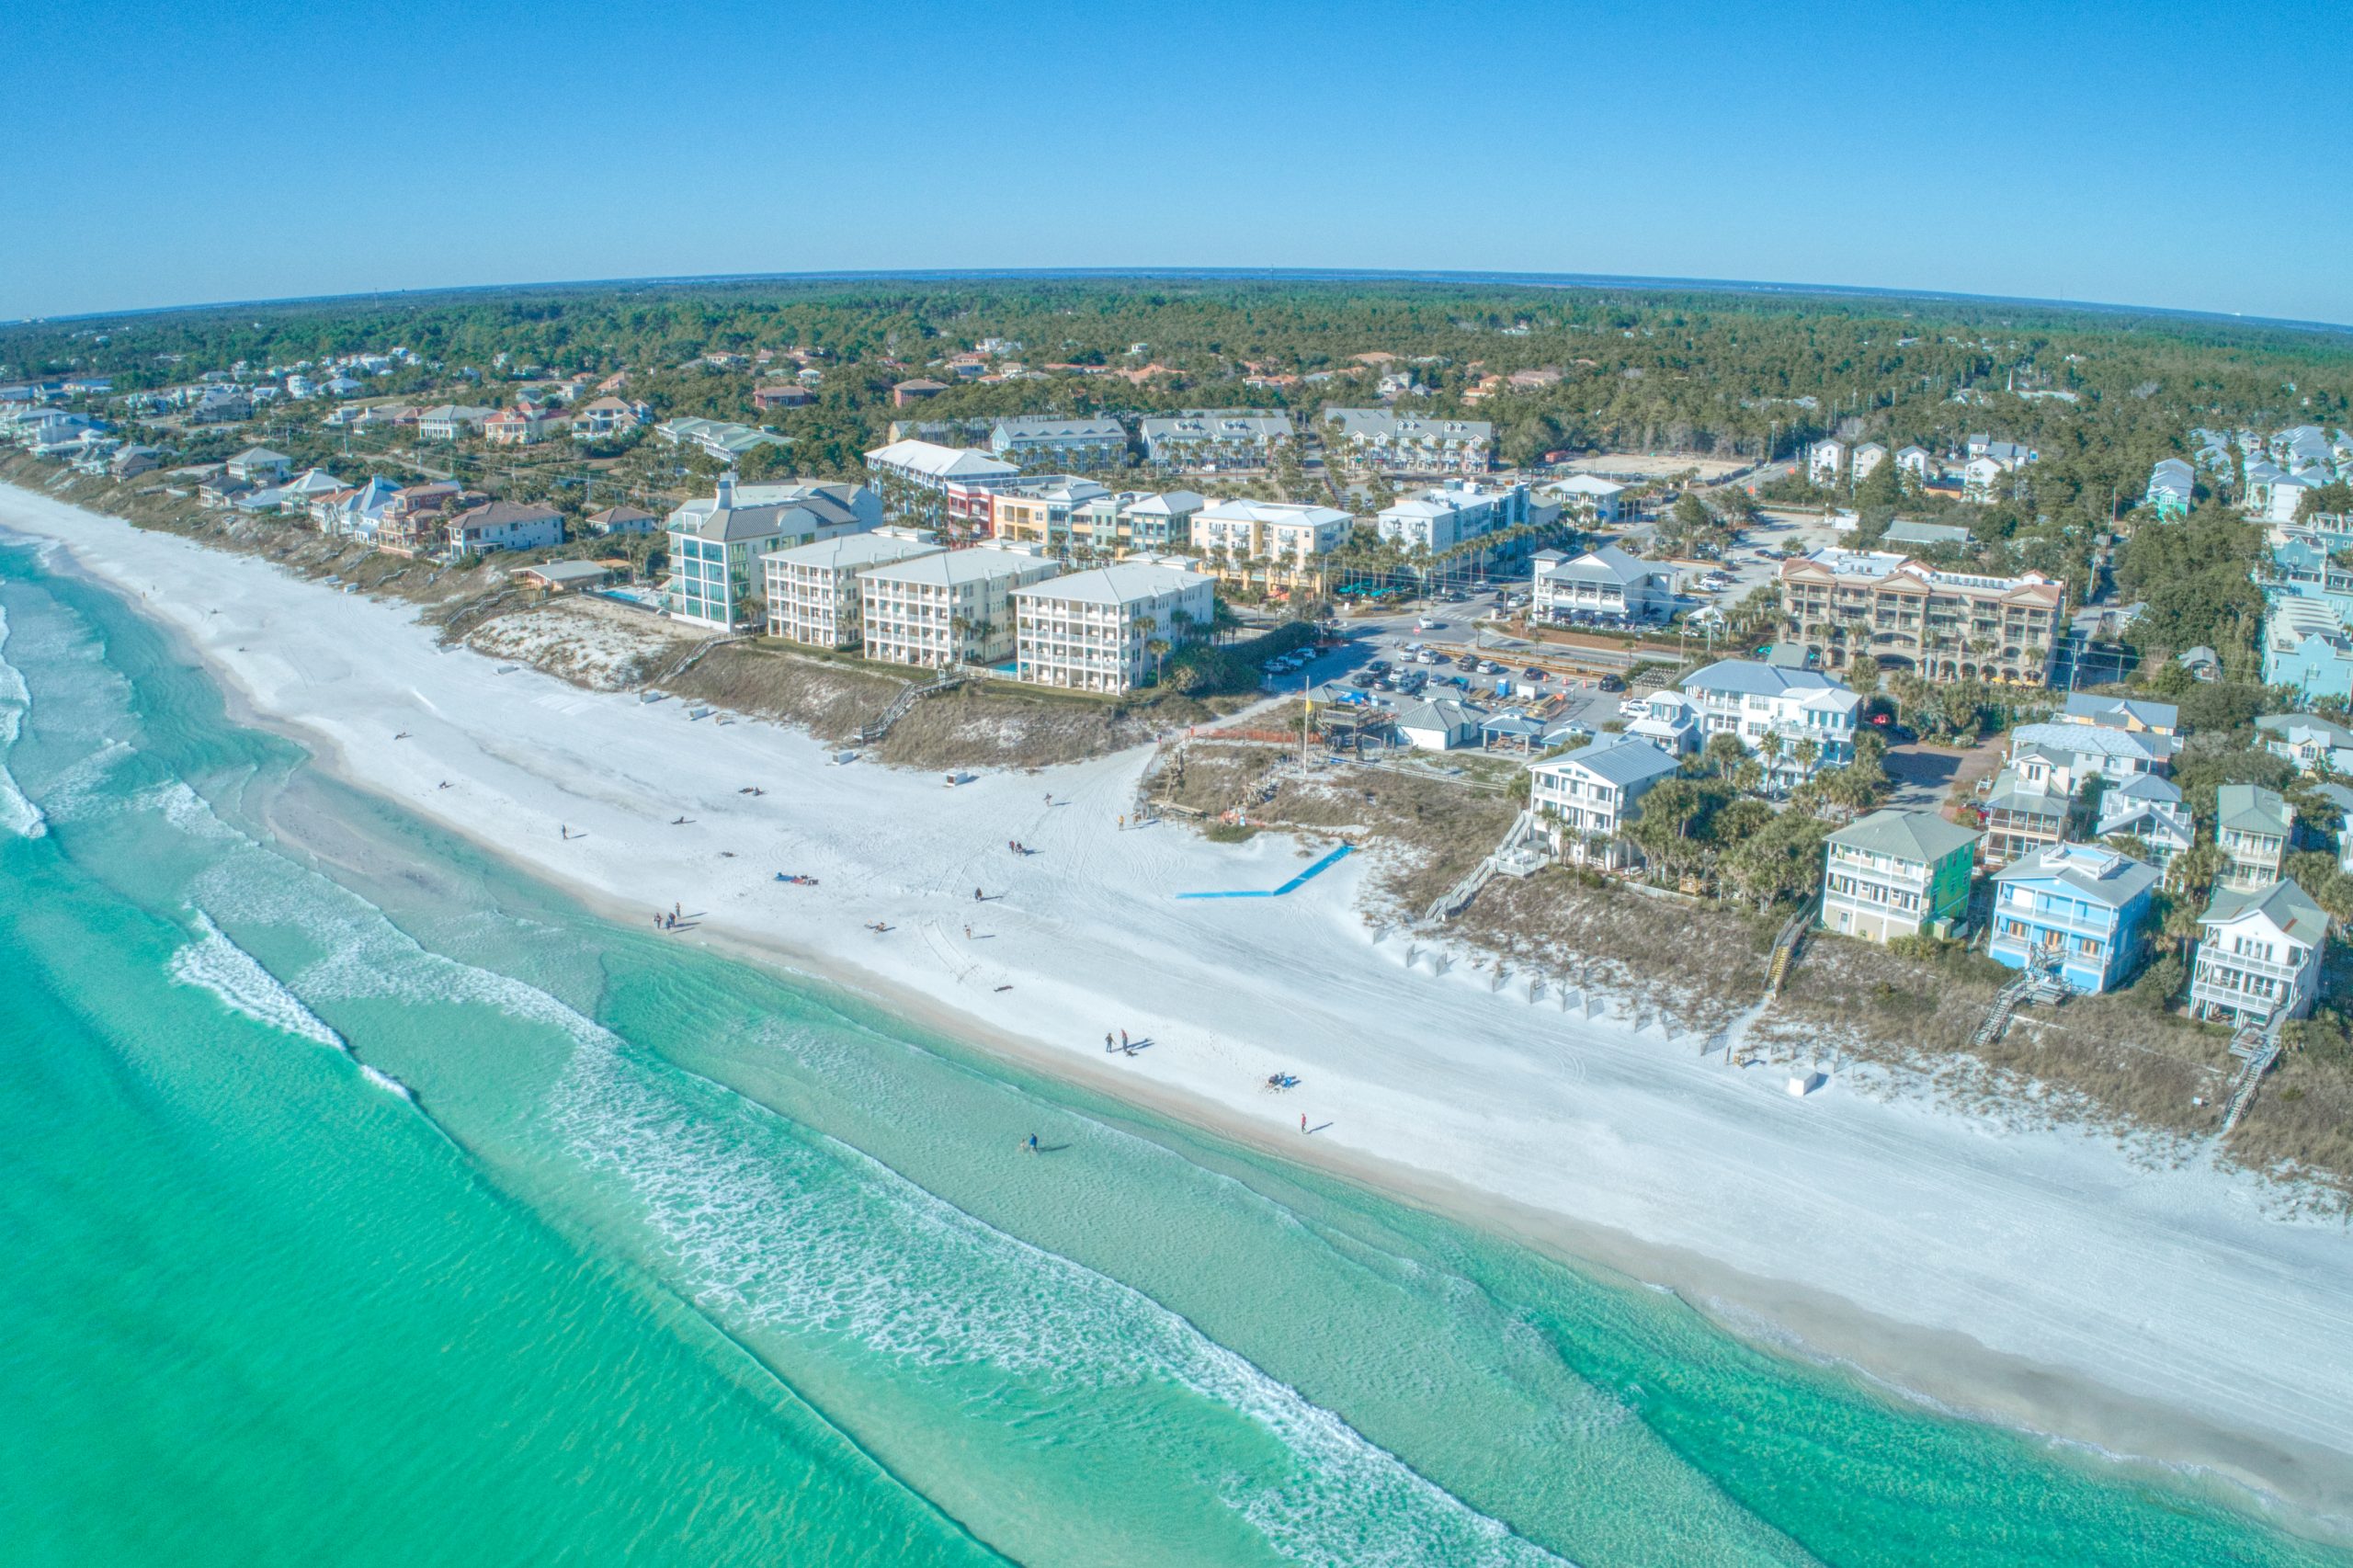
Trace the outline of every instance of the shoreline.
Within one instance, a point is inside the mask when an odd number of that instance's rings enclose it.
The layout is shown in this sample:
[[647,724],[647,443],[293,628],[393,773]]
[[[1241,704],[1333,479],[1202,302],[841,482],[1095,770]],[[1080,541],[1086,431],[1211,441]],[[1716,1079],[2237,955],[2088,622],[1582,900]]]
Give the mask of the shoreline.
[[[1313,892],[1265,910],[1191,915],[1189,936],[1213,942],[1221,935],[1216,920],[1252,926],[1244,941],[1218,949],[1173,980],[1174,997],[1138,1021],[1172,1031],[1171,1051],[1183,1047],[1187,1071],[1166,1071],[1164,1052],[1095,1062],[1091,1033],[1069,1034],[1073,1019],[1090,1013],[1099,1021],[1105,996],[1070,978],[1066,952],[1083,963],[1102,954],[1079,950],[1051,899],[984,906],[986,922],[1025,926],[1022,956],[974,955],[994,932],[963,945],[939,931],[942,917],[955,924],[968,878],[1004,878],[1008,866],[967,841],[996,845],[995,826],[979,832],[979,820],[1034,821],[1040,815],[1027,801],[1063,778],[1076,782],[1074,800],[1117,799],[1142,754],[1045,770],[984,777],[980,785],[948,790],[860,765],[847,789],[823,789],[853,770],[801,777],[820,766],[814,741],[754,720],[722,728],[681,723],[675,704],[648,705],[584,693],[530,671],[522,680],[494,676],[488,660],[432,648],[411,608],[333,595],[255,558],[216,551],[165,534],[145,534],[112,518],[0,485],[0,525],[55,543],[60,564],[114,591],[206,670],[236,721],[285,736],[303,747],[325,774],[451,831],[527,876],[557,887],[593,911],[625,922],[663,901],[646,884],[677,869],[683,858],[664,849],[641,855],[624,835],[660,840],[665,819],[645,813],[647,779],[631,770],[642,758],[615,756],[600,770],[600,754],[523,758],[518,744],[546,738],[530,733],[528,708],[551,714],[551,728],[590,712],[648,733],[664,724],[696,738],[699,751],[731,753],[722,760],[746,765],[746,743],[759,743],[759,762],[843,815],[829,839],[818,824],[794,824],[785,847],[824,873],[824,888],[854,881],[861,869],[867,885],[846,889],[858,907],[824,906],[835,918],[812,929],[807,901],[763,920],[765,869],[734,868],[753,883],[714,902],[706,924],[684,935],[728,954],[826,986],[964,1047],[1199,1130],[1256,1152],[1313,1167],[1380,1195],[1518,1242],[1570,1266],[1671,1290],[1743,1341],[1795,1357],[1847,1365],[1892,1395],[2114,1456],[2220,1478],[2252,1492],[2251,1509],[2262,1515],[2267,1494],[2311,1517],[2306,1520],[2270,1519],[2324,1539],[2353,1538],[2353,1444],[2306,1439],[2298,1412],[2280,1407],[2267,1424],[2228,1419],[2187,1396],[2230,1371],[2174,1368],[2178,1399],[2101,1377],[2097,1356],[2041,1357],[1861,1297],[1877,1282],[1868,1267],[1860,1276],[1836,1279],[1837,1259],[1813,1259],[1812,1277],[1764,1272],[1672,1224],[1656,1225],[1662,1235],[1624,1221],[1673,1218],[1677,1205],[1648,1205],[1614,1191],[1610,1202],[1578,1204],[1577,1185],[1593,1172],[1566,1173],[1549,1186],[1540,1179],[1506,1180],[1479,1153],[1481,1129],[1501,1132],[1511,1157],[1563,1158],[1564,1140],[1622,1138],[1660,1089],[1689,1089],[1670,1080],[1689,1074],[1677,1043],[1636,1038],[1621,1024],[1580,1023],[1408,971],[1404,986],[1394,983],[1401,967],[1347,927],[1358,868],[1339,867]],[[331,705],[304,710],[321,687],[342,683],[303,645],[305,612],[310,634],[349,663],[353,629],[324,628],[316,620],[394,618],[421,646],[385,650],[410,684],[424,743],[396,761],[431,760],[431,770],[466,784],[455,800],[395,761],[385,743],[360,735],[355,717]],[[2279,1271],[2314,1297],[2345,1295],[2347,1250],[2314,1227],[2280,1225],[2245,1210],[2245,1184],[2206,1173],[2178,1178],[2239,1189],[2240,1213],[2200,1213],[2177,1228],[2215,1240],[2225,1261],[2244,1261],[2266,1237],[2298,1253]],[[1302,1065],[1319,1115],[1331,1114],[1344,1126],[1341,1137],[1299,1142],[1288,1112],[1302,1100],[1287,1098],[1283,1120],[1255,1114],[1234,1091],[1251,1083],[1239,1053],[1245,1041],[1260,1064],[1276,1059],[1256,1040],[1277,996],[1298,1010],[1283,1021],[1302,1027],[1282,1063]],[[1271,884],[1293,867],[1283,858],[1293,842],[1282,835],[1245,847],[1168,842],[1173,830],[1131,830],[1144,872],[1268,877]],[[1313,981],[1280,967],[1287,937],[1316,937],[1316,960],[1337,971],[1344,1014],[1349,1002],[1380,1010],[1389,994],[1438,996],[1394,1039],[1371,1039],[1343,1017],[1341,1051],[1328,1050],[1334,997],[1303,994]],[[974,819],[915,871],[931,872],[926,886],[883,883],[885,869],[864,866],[870,837],[926,798]],[[1578,1062],[1573,1089],[1519,1107],[1510,1097],[1530,1083],[1528,1062],[1486,1062],[1482,1044],[1503,1051],[1498,1017],[1544,1024],[1597,1053]],[[1094,864],[1109,835],[1107,823],[1065,833],[1047,807],[1044,824],[1024,836],[1045,846],[1050,858],[1068,857],[1093,892],[1108,878],[1121,883],[1112,909],[1141,919],[1135,866]],[[1784,1125],[1793,1108],[1774,1104],[1779,1088],[1709,1069],[1715,1085],[1732,1086],[1700,1108],[1699,1122],[1749,1133],[1757,1120]],[[552,816],[514,787],[527,780],[594,835],[608,833],[622,842],[618,865],[599,849],[587,869],[520,847],[544,839]],[[173,552],[188,552],[218,565],[200,574],[240,613],[208,636],[205,622],[223,614],[176,595],[159,603],[140,582],[170,562]],[[1790,1148],[1805,1153],[1804,1133],[1726,1151],[1711,1172],[1729,1168],[1767,1189],[1767,1202],[1803,1190],[1807,1174],[1772,1168]],[[932,913],[904,918],[899,932],[911,939],[824,940],[870,911],[912,903]],[[1876,1108],[1863,1118],[1881,1132],[1927,1127],[1930,1117],[1973,1137],[1964,1119],[1915,1107]],[[2290,1385],[2325,1403],[2347,1377],[2341,1348],[2331,1362],[2283,1369]],[[1617,1051],[1643,1080],[1638,1094],[1594,1081],[1604,1048]],[[1151,974],[1108,962],[1092,976],[1126,997],[1150,986]],[[1210,976],[1223,976],[1238,993],[1243,1018],[1221,1017],[1199,986]],[[1461,1088],[1460,1073],[1506,1064],[1518,1080],[1441,1096],[1441,1087]],[[2135,1171],[2110,1150],[2097,1151],[2108,1185],[2158,1177]],[[1979,1229],[2014,1176],[1988,1181],[1969,1207]],[[2176,1337],[2195,1343],[2204,1322],[2186,1301],[2169,1310]],[[1000,994],[966,983],[977,971],[1009,976],[1017,1004],[991,1005]],[[2054,1135],[2011,1135],[2048,1165],[2064,1165]],[[436,696],[479,700],[485,711],[450,719]],[[2102,1244],[2094,1221],[2090,1233],[2058,1238],[2065,1252]],[[2109,1287],[2095,1278],[2066,1294],[2080,1295],[2086,1312]],[[1494,1040],[1438,1040],[1441,1030],[1486,1031]],[[1624,1186],[1649,1168],[1640,1163],[1605,1173]],[[2325,1323],[2304,1328],[2310,1346],[2331,1344]],[[1072,878],[1048,882],[1048,894],[1072,895],[1081,885]],[[1416,1144],[1408,1134],[1434,1116],[1444,1124]],[[48,523],[19,521],[19,512],[69,514]],[[697,822],[726,803],[694,798]],[[294,609],[297,628],[272,627],[272,614]],[[1882,1268],[1900,1269],[1905,1259],[1881,1246]],[[862,822],[848,821],[858,802],[849,797],[871,797]],[[230,631],[244,638],[233,657],[222,646]],[[551,781],[549,762],[580,769]],[[901,961],[862,963],[850,949]],[[1532,1142],[1517,1118],[1538,1123],[1542,1135]],[[679,750],[653,738],[665,764]],[[1989,1276],[2008,1265],[1984,1258],[1978,1266]],[[112,541],[76,518],[129,538]],[[355,607],[347,615],[324,616],[325,606]],[[1923,1214],[1915,1231],[1932,1228],[1938,1216]],[[1383,994],[1358,996],[1381,979]],[[731,903],[749,906],[749,915],[725,910]],[[504,811],[482,809],[485,794]],[[1874,1147],[1882,1161],[1900,1151]]]

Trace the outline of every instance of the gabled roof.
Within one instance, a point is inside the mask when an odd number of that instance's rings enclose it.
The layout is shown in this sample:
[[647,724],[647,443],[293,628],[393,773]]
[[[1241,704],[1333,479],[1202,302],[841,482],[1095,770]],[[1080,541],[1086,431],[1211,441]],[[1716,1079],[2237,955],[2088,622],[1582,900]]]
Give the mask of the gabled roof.
[[1853,698],[1852,690],[1826,674],[1815,670],[1742,659],[1725,659],[1709,665],[1677,683],[1683,691],[1733,692],[1745,696],[1781,697],[1793,693],[1827,692]]
[[2217,832],[2227,829],[2249,833],[2285,835],[2292,828],[2293,813],[2284,798],[2277,792],[2251,785],[2234,784],[2222,786],[2217,792]]
[[1530,764],[1532,772],[1583,771],[1613,785],[1623,787],[1678,771],[1678,762],[1647,742],[1631,738],[1603,735],[1578,751]]
[[1125,510],[1131,513],[1160,517],[1170,517],[1199,512],[1207,503],[1200,494],[1188,491],[1173,491],[1144,495],[1128,504]]
[[1134,562],[1120,562],[1100,568],[1063,576],[1015,589],[1015,597],[1046,600],[1073,600],[1115,607],[1187,591],[1211,584],[1211,577],[1171,566]]
[[970,449],[950,448],[915,439],[904,439],[865,453],[867,461],[937,479],[999,478],[1017,474],[1018,468],[984,452]]
[[1931,865],[1961,848],[1974,844],[1982,836],[1977,832],[1954,824],[1931,812],[1890,809],[1878,810],[1829,835],[1829,842],[1847,848]]
[[2176,738],[2149,732],[2130,732],[2098,724],[2048,722],[2018,726],[2013,733],[2013,756],[2020,747],[2047,747],[2081,756],[2119,757],[2149,762],[2165,762],[2180,748]]
[[761,561],[825,567],[838,570],[880,565],[941,552],[942,546],[888,534],[854,533],[777,551],[765,552]]
[[1625,586],[1665,574],[1665,567],[1633,557],[1615,544],[1606,544],[1577,557],[1552,565],[1547,574],[1552,578],[1605,582]]
[[2308,947],[2318,947],[2325,939],[2328,927],[2328,916],[2294,880],[2283,880],[2256,892],[2219,890],[2200,919],[2201,926],[2223,926],[2255,914],[2266,917],[2287,937]]

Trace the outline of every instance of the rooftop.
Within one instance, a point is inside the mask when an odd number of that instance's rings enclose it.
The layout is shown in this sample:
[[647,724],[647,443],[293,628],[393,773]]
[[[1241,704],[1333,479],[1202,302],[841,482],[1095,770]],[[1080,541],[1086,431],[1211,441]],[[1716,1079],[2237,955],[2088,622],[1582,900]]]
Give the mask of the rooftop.
[[1122,562],[1015,589],[1016,597],[1119,606],[1186,591],[1212,583],[1210,577],[1176,567],[1160,564]]
[[1889,809],[1878,810],[1829,835],[1829,843],[1854,850],[1931,865],[1960,849],[1974,844],[1981,835],[1950,823],[1931,812]]

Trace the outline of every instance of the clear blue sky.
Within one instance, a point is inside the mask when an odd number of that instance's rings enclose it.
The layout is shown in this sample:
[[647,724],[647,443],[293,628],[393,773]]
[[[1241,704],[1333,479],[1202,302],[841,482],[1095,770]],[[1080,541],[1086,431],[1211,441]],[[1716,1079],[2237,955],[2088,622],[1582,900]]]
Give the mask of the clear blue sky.
[[639,276],[798,270],[1175,265],[1531,270],[1756,279],[2012,294],[2353,322],[2353,127],[2343,5],[2080,6],[1322,3],[751,5],[309,4],[78,1],[0,6],[0,89],[11,109],[0,179],[0,317],[369,290]]

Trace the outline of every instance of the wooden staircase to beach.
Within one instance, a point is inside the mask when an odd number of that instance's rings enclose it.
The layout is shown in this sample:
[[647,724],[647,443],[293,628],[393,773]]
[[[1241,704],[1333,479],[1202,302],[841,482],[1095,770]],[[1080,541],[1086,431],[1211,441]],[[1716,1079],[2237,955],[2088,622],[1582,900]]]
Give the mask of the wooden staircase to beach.
[[2251,1105],[2261,1079],[2275,1064],[2283,1049],[2282,1035],[2287,1017],[2283,1009],[2264,1025],[2243,1027],[2234,1037],[2229,1052],[2244,1062],[2234,1080],[2217,1139],[2226,1138]]
[[861,727],[855,737],[858,744],[878,744],[899,721],[922,699],[960,687],[970,677],[960,670],[949,669],[942,671],[928,682],[904,687],[880,715]]

